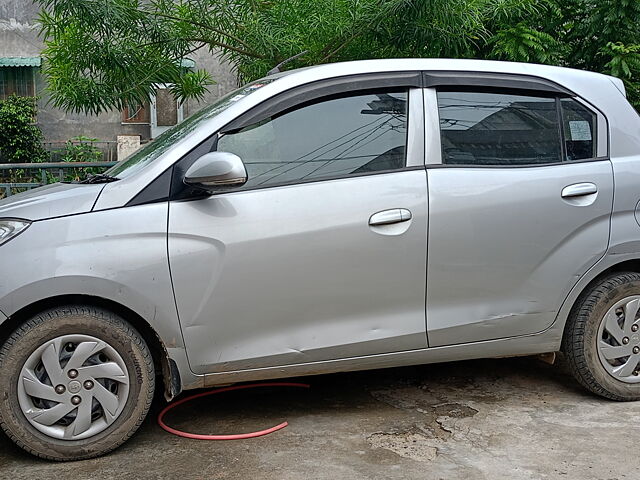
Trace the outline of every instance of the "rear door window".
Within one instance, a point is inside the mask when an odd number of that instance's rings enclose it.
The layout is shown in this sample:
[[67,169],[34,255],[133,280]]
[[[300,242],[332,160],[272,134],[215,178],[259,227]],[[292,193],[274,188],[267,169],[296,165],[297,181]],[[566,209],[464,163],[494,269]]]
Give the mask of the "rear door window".
[[443,164],[484,165],[498,165],[513,166],[558,163],[562,158],[562,148],[560,138],[560,122],[555,98],[501,93],[460,91],[439,91],[437,95],[440,122]]

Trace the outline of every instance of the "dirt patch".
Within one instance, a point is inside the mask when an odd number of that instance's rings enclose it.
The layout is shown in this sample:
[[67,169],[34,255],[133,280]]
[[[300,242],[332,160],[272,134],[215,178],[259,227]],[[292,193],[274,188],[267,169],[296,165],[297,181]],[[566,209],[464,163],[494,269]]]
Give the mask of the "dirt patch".
[[474,416],[478,413],[478,410],[463,404],[457,403],[446,403],[432,406],[433,411],[437,417],[444,416],[452,418],[462,418]]
[[437,457],[438,451],[436,447],[432,445],[430,439],[418,433],[410,432],[402,433],[376,433],[369,436],[367,440],[371,447],[383,449],[390,451],[404,458],[422,462],[428,462],[432,461]]

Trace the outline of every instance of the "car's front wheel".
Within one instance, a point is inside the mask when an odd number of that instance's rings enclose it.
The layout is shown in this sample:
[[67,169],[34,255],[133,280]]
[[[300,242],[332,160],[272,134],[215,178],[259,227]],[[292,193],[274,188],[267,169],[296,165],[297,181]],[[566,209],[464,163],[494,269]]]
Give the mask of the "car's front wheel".
[[581,384],[591,391],[608,399],[627,401],[640,399],[640,274],[630,272],[614,274],[603,279],[582,296],[573,310],[568,320],[563,341],[563,349],[572,373]]
[[0,384],[4,393],[0,398],[0,426],[15,443],[32,454],[51,460],[77,460],[99,456],[112,450],[128,439],[138,428],[144,419],[153,399],[155,381],[152,357],[144,340],[132,326],[113,313],[89,306],[67,306],[46,311],[25,322],[8,339],[0,350]]

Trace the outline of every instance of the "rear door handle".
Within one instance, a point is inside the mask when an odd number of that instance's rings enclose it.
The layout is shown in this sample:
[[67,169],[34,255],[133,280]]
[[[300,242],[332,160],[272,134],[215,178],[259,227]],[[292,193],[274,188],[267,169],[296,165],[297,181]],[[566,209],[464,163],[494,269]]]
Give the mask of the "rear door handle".
[[372,215],[369,220],[369,225],[372,226],[386,225],[398,223],[410,220],[412,216],[410,211],[406,209],[391,209],[378,212]]
[[584,196],[597,193],[597,187],[594,183],[586,182],[584,183],[579,183],[570,185],[563,188],[561,195],[564,198],[568,198]]

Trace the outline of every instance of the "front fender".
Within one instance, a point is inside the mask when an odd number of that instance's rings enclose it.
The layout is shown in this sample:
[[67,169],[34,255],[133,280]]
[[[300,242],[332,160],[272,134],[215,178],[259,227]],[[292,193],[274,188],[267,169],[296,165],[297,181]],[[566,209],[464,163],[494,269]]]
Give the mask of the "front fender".
[[101,298],[118,304],[134,312],[148,323],[164,345],[170,357],[177,363],[184,386],[199,382],[189,369],[174,299],[167,255],[167,202],[101,211],[37,221],[17,237],[0,246],[0,310],[10,318],[22,309],[41,301],[67,295],[82,295]]
[[71,275],[62,277],[46,278],[20,286],[0,299],[0,310],[4,315],[3,320],[10,317],[24,308],[41,301],[58,297],[73,295],[77,295],[101,298],[110,301],[127,308],[145,320],[156,332],[167,348],[184,348],[178,323],[175,314],[175,308],[163,308],[147,297],[137,288],[108,279],[81,275]]

